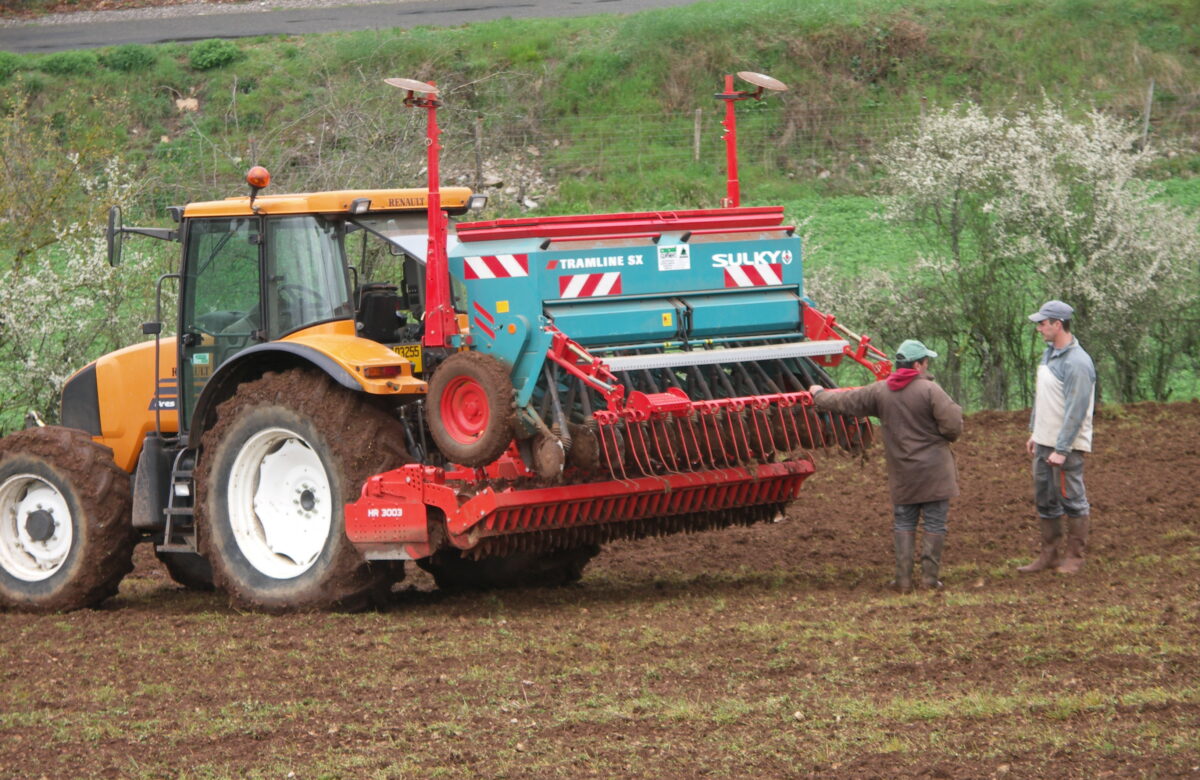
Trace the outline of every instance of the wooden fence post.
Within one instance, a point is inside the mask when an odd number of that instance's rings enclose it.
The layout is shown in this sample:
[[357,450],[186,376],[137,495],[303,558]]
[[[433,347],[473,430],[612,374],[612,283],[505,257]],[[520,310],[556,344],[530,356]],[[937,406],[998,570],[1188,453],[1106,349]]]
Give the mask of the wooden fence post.
[[1148,135],[1155,85],[1155,80],[1151,78],[1147,92],[1144,109],[1141,142],[1141,149],[1144,150],[1148,142]]

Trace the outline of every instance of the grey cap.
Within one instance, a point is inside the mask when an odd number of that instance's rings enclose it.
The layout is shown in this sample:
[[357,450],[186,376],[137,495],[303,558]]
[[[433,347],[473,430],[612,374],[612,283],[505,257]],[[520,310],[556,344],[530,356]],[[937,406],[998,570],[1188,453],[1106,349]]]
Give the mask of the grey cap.
[[1029,315],[1028,319],[1033,322],[1037,323],[1049,319],[1064,321],[1071,320],[1073,316],[1074,312],[1073,308],[1064,302],[1057,300],[1051,300],[1042,305],[1038,312]]

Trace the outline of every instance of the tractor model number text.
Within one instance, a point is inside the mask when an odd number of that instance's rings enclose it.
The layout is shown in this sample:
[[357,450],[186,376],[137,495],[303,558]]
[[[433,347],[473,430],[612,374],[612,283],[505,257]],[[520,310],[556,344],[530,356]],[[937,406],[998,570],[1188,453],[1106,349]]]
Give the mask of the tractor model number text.
[[372,518],[399,518],[403,517],[403,508],[372,508],[367,510],[367,517]]

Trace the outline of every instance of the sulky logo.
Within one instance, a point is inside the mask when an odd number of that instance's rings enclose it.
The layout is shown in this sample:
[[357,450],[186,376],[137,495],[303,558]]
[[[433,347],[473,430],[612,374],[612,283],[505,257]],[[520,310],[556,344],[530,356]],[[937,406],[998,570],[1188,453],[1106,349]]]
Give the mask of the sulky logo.
[[727,268],[741,266],[780,265],[792,264],[793,256],[790,250],[760,250],[752,252],[715,253],[712,257],[713,267]]

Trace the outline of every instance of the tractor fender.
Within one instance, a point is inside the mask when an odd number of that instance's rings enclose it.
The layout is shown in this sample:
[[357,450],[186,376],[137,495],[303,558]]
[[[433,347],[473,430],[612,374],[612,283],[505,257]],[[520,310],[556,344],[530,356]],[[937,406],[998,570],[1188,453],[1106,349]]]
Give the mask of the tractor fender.
[[204,432],[215,423],[217,406],[233,394],[240,384],[253,380],[270,371],[280,372],[294,367],[311,367],[321,370],[347,389],[359,391],[363,389],[349,372],[326,354],[308,345],[284,342],[270,342],[243,350],[220,366],[202,389],[189,420],[189,441],[197,443]]
[[[347,344],[341,345],[337,337],[325,337],[318,340],[316,346],[295,340],[270,342],[253,346],[238,353],[219,367],[202,389],[189,420],[189,441],[195,444],[216,421],[216,411],[219,404],[231,396],[242,383],[255,380],[267,372],[280,372],[294,368],[307,368],[319,370],[348,390],[378,395],[408,395],[425,392],[425,383],[412,377],[408,363],[382,345],[353,337],[343,337]],[[404,374],[389,379],[377,380],[355,375],[346,364],[345,352],[337,347],[348,346],[377,353],[371,362],[378,364],[377,354],[390,354],[392,362],[405,364]],[[341,353],[342,361],[335,357],[330,351]]]

